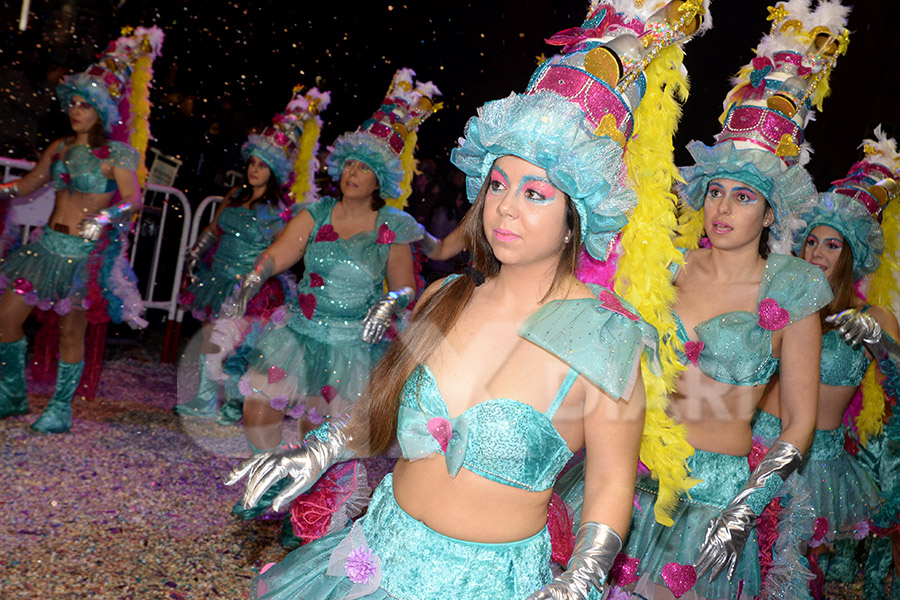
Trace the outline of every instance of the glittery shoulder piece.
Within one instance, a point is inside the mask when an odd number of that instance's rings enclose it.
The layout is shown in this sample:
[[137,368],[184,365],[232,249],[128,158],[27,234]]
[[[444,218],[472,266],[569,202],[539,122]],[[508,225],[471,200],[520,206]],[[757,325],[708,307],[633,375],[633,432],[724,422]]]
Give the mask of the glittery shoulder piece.
[[424,229],[412,216],[405,212],[389,206],[385,206],[379,212],[379,222],[387,225],[389,230],[396,235],[392,243],[403,244],[408,244],[423,238]]
[[316,228],[321,227],[325,222],[329,220],[333,208],[337,201],[335,198],[327,197],[323,197],[321,201],[317,203],[309,205],[305,207],[313,218],[315,223]]
[[649,355],[647,363],[654,369],[658,368],[657,346],[658,338],[656,330],[642,319],[630,304],[606,288],[591,285],[591,289],[598,298],[551,301],[530,316],[520,329],[519,335],[555,355],[614,398],[629,398],[635,382],[641,353]]
[[771,254],[767,260],[766,267],[760,287],[758,301],[761,302],[768,298],[774,299],[780,308],[788,311],[792,324],[814,313],[831,301],[833,296],[829,283],[823,271],[800,258],[778,254]]
[[116,141],[112,141],[108,143],[109,153],[109,157],[102,160],[116,166],[131,171],[137,171],[140,158],[139,152],[127,144]]

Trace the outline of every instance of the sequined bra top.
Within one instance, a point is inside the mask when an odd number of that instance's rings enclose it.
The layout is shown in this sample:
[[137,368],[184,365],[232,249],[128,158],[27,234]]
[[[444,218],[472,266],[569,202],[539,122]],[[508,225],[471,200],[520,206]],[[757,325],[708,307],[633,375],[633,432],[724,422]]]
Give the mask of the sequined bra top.
[[60,144],[57,154],[53,156],[51,166],[51,176],[56,190],[68,189],[72,192],[89,193],[108,193],[117,190],[116,180],[105,177],[101,169],[103,161],[133,171],[137,171],[138,161],[137,151],[123,143],[113,141],[104,146],[93,148],[81,144],[73,145],[66,150],[66,141]]
[[647,354],[647,366],[656,369],[656,330],[638,317],[636,311],[607,289],[590,286],[600,292],[604,300],[590,298],[549,302],[530,316],[519,332],[520,336],[547,350],[568,364],[570,368],[548,410],[542,413],[531,406],[511,398],[493,398],[470,407],[457,417],[451,418],[434,376],[427,364],[420,364],[405,383],[401,396],[397,436],[405,459],[416,460],[437,453],[444,454],[449,474],[455,477],[462,467],[494,482],[530,491],[542,491],[552,487],[559,473],[572,456],[566,442],[553,425],[552,418],[580,374],[615,398],[629,398],[642,352]]
[[[700,340],[691,340],[680,318],[675,314],[677,336],[684,344],[685,351],[679,357],[685,365],[691,363],[712,379],[732,385],[751,386],[767,383],[778,368],[779,360],[772,355],[772,332],[779,330],[816,312],[832,300],[832,292],[823,271],[801,259],[787,255],[771,254],[767,260],[758,293],[756,311],[731,311],[702,322],[693,328]],[[676,265],[672,270],[674,275],[677,271]]]
[[856,387],[861,383],[871,361],[862,346],[855,349],[846,343],[837,330],[833,329],[823,334],[820,370],[820,382],[825,385],[836,386],[847,386]]

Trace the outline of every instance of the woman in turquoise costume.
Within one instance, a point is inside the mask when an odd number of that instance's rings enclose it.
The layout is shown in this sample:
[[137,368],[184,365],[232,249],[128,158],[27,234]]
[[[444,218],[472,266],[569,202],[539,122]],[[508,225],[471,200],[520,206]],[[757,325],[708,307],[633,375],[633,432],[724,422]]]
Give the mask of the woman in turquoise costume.
[[[227,402],[218,413],[219,424],[232,424],[241,419],[243,399],[236,385],[246,369],[224,368],[223,363],[226,354],[233,354],[237,347],[256,337],[274,312],[290,295],[293,282],[283,277],[268,279],[249,303],[244,319],[231,323],[232,336],[218,335],[217,344],[210,341],[221,305],[232,293],[238,277],[251,269],[256,258],[268,248],[287,222],[304,204],[317,200],[314,183],[321,118],[317,115],[330,103],[330,95],[313,88],[305,94],[299,89],[284,112],[276,116],[271,125],[258,134],[251,134],[240,152],[247,163],[247,185],[232,190],[226,195],[213,220],[201,233],[196,243],[188,252],[186,264],[189,281],[179,296],[180,302],[202,321],[203,345],[199,359],[199,381],[197,393],[189,402],[175,406],[176,414],[215,419],[218,408],[218,379],[226,379]],[[289,186],[298,202],[287,208],[288,196],[282,192]]]
[[151,78],[150,64],[162,45],[162,32],[156,28],[140,28],[112,43],[100,61],[85,72],[63,78],[56,92],[70,119],[73,135],[57,140],[48,147],[33,170],[21,179],[0,187],[0,199],[33,193],[50,180],[58,191],[53,212],[38,241],[19,248],[0,262],[0,418],[29,412],[24,376],[26,344],[22,325],[34,308],[53,310],[60,315],[60,355],[55,392],[42,416],[30,426],[44,433],[66,433],[71,427],[71,402],[84,368],[84,339],[88,322],[123,321],[137,327],[144,326],[141,300],[125,252],[127,245],[127,227],[131,214],[141,206],[141,196],[138,172],[142,154],[132,146],[115,140],[130,139],[146,143],[147,85]]
[[[794,249],[798,256],[824,271],[834,293],[835,299],[819,312],[824,327],[815,435],[807,457],[798,472],[812,488],[812,502],[818,522],[815,537],[808,544],[821,550],[833,547],[835,541],[846,538],[862,539],[868,532],[868,520],[879,503],[879,491],[871,477],[844,447],[845,431],[843,417],[877,352],[854,338],[858,328],[865,328],[866,336],[880,326],[884,339],[898,339],[898,321],[888,309],[867,303],[854,292],[855,284],[878,269],[885,246],[881,223],[883,206],[897,190],[897,184],[890,178],[895,168],[889,147],[895,145],[876,129],[877,141],[865,140],[864,145],[870,149],[864,160],[854,165],[847,177],[834,183],[828,191],[820,194],[816,205],[799,216],[807,224],[795,239]],[[754,426],[754,433],[769,445],[780,433],[780,384],[776,376],[768,389]],[[884,401],[880,394],[874,399],[883,409]],[[819,561],[822,571],[826,566]]]
[[[525,92],[485,104],[470,121],[450,160],[467,175],[467,194],[474,204],[465,221],[466,246],[473,257],[473,268],[430,286],[417,305],[414,319],[375,368],[366,393],[349,414],[312,431],[300,446],[284,446],[245,463],[233,472],[229,484],[248,476],[244,504],[251,507],[278,480],[289,481],[272,506],[277,509],[308,488],[330,465],[356,457],[382,453],[398,438],[403,457],[375,491],[367,514],[351,527],[333,532],[292,552],[281,564],[266,567],[253,584],[252,598],[321,600],[342,598],[432,600],[483,598],[597,599],[626,532],[644,420],[644,388],[641,365],[654,365],[657,334],[628,302],[606,288],[584,285],[573,276],[581,244],[596,258],[603,259],[638,199],[627,186],[622,146],[645,116],[637,106],[649,85],[640,68],[631,75],[641,83],[618,93],[585,64],[587,54],[603,45],[602,35],[619,16],[604,5],[592,11],[583,26],[569,30],[566,53],[541,64]],[[587,450],[587,486],[594,492],[585,507],[568,570],[553,578],[547,516],[554,480],[577,448]]]
[[[758,517],[799,462],[812,437],[815,415],[817,369],[821,331],[816,312],[832,299],[824,274],[801,259],[765,252],[765,238],[771,235],[775,242],[790,243],[790,215],[816,194],[807,173],[799,163],[809,88],[787,98],[785,94],[809,82],[796,75],[801,61],[815,59],[838,47],[828,44],[806,51],[807,44],[788,55],[777,42],[759,47],[758,57],[770,63],[750,66],[739,74],[739,82],[726,101],[725,127],[712,147],[692,141],[687,148],[697,163],[680,171],[685,182],[679,192],[685,203],[683,245],[696,245],[701,230],[705,230],[710,247],[685,250],[683,263],[672,268],[677,297],[673,309],[684,368],[671,395],[670,413],[684,428],[695,453],[687,460],[695,483],[675,508],[671,527],[662,525],[652,517],[657,499],[657,483],[645,474],[638,477],[631,527],[615,582],[634,598],[670,599],[684,596],[701,599],[744,599],[767,594],[762,581],[755,526]],[[751,448],[751,419],[768,381],[780,365],[786,401],[783,406],[784,430],[772,447],[751,469],[748,458]],[[584,493],[569,479],[559,482],[563,498],[577,505]],[[834,60],[806,72],[809,80],[825,79]],[[795,101],[792,111],[771,98],[776,97]],[[808,15],[790,15],[808,27]],[[788,36],[774,26],[771,39]]]
[[270,451],[281,443],[281,423],[285,414],[305,419],[304,427],[321,424],[325,417],[345,413],[363,392],[371,370],[388,344],[382,338],[393,316],[413,300],[414,276],[410,243],[421,238],[421,228],[411,216],[385,203],[401,205],[407,196],[416,128],[435,108],[432,97],[440,93],[432,83],[414,82],[412,69],[399,69],[379,110],[357,130],[338,137],[326,162],[332,177],[340,182],[340,198],[327,198],[308,206],[290,221],[276,241],[257,257],[252,270],[243,276],[239,287],[223,309],[226,314],[242,314],[248,298],[254,295],[264,280],[304,258],[305,272],[298,288],[298,297],[276,315],[258,343],[247,355],[250,367],[238,386],[245,399],[243,416],[245,432],[254,452]]

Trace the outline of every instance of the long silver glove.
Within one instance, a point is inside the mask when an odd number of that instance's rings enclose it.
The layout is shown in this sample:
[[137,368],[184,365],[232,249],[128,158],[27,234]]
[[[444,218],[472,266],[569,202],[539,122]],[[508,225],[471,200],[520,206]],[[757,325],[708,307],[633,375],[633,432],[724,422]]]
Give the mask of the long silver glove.
[[362,341],[374,345],[380,341],[391,323],[391,318],[395,313],[408,305],[414,294],[413,288],[405,287],[394,291],[389,291],[370,308],[363,320],[364,327],[361,337]]
[[249,459],[232,471],[226,479],[226,485],[233,485],[248,475],[242,502],[245,509],[253,508],[268,488],[284,477],[290,477],[293,481],[273,500],[272,509],[277,512],[313,485],[325,471],[333,465],[357,457],[356,453],[347,447],[352,438],[347,432],[349,416],[345,415],[335,421],[327,422],[309,433],[300,444],[279,447]]
[[220,310],[220,314],[227,318],[241,318],[245,313],[249,302],[261,288],[264,283],[274,274],[274,260],[265,252],[258,256],[251,271],[241,276],[240,280],[231,296],[222,303]]
[[423,234],[422,238],[416,242],[424,254],[428,256],[436,250],[441,242],[441,240],[435,237],[422,227],[420,225]]
[[17,182],[13,181],[5,184],[0,184],[0,200],[4,200],[9,199],[16,197],[19,193]]
[[593,587],[600,592],[615,558],[622,546],[622,540],[614,530],[604,524],[595,522],[584,522],[577,531],[573,555],[569,562],[567,570],[555,578],[551,583],[529,596],[526,600],[585,600]]
[[95,241],[99,239],[106,226],[115,223],[125,222],[131,215],[134,209],[132,205],[128,203],[119,203],[121,204],[101,210],[97,213],[86,216],[81,223],[81,236],[85,239]]
[[709,582],[713,581],[727,565],[727,579],[732,579],[745,544],[761,512],[775,496],[786,478],[799,467],[802,457],[801,451],[790,443],[780,440],[775,442],[751,475],[744,487],[737,495],[708,526],[704,542],[694,566],[698,577],[709,571]]
[[209,230],[203,230],[194,246],[187,251],[186,256],[185,267],[188,278],[192,281],[195,279],[195,272],[203,256],[216,242],[217,236]]
[[879,323],[871,316],[853,309],[848,309],[837,314],[829,316],[826,321],[835,324],[845,341],[854,348],[863,344],[876,361],[881,372],[885,375],[885,379],[881,384],[883,389],[893,398],[900,397],[900,345],[887,334],[883,330]]

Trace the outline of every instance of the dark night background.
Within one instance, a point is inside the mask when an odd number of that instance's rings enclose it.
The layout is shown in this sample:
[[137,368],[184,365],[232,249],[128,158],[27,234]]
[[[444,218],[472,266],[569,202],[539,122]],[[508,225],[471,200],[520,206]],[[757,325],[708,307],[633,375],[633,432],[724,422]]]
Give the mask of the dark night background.
[[[420,131],[418,159],[434,158],[439,172],[450,173],[448,154],[479,104],[523,89],[539,55],[555,51],[542,40],[560,29],[580,24],[587,6],[586,0],[505,0],[473,2],[381,2],[169,1],[152,3],[133,0],[33,0],[28,31],[18,32],[19,1],[4,1],[0,10],[0,77],[24,75],[39,89],[50,65],[60,65],[67,70],[83,70],[123,25],[159,25],[167,32],[162,56],[156,61],[151,128],[157,140],[150,144],[186,160],[176,187],[187,189],[193,200],[199,192],[218,192],[224,169],[239,168],[238,149],[250,127],[258,127],[284,107],[296,82],[332,91],[332,106],[324,113],[323,146],[345,131],[355,129],[378,105],[396,68],[412,66],[421,80],[432,80],[442,89],[445,108],[430,119]],[[816,154],[808,167],[820,188],[841,175],[858,157],[857,146],[879,121],[891,135],[900,134],[896,103],[900,82],[888,67],[888,57],[896,54],[895,40],[900,9],[894,0],[858,0],[850,18],[851,41],[847,56],[841,58],[832,77],[833,94],[807,132]],[[688,44],[686,61],[693,87],[675,143],[678,164],[688,162],[684,146],[691,138],[711,143],[730,75],[752,58],[751,49],[769,26],[766,8],[773,0],[713,0],[714,30]],[[40,137],[31,144],[40,150],[48,139],[66,133],[66,121],[56,105],[39,122]],[[7,156],[28,157],[29,148],[20,144],[4,149]],[[0,121],[0,137],[9,137],[11,126]]]

